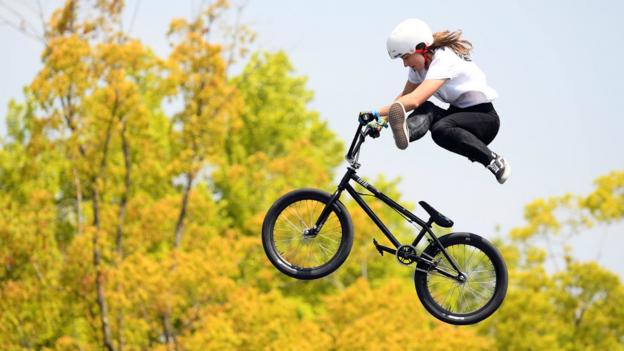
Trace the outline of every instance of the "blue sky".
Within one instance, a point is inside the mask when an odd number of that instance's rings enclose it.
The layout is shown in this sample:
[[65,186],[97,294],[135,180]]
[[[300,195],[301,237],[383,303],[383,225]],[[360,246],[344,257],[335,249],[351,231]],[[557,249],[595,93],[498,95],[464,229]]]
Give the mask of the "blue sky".
[[[569,192],[583,194],[591,191],[594,178],[613,170],[624,168],[624,120],[618,106],[624,77],[620,61],[624,55],[621,15],[624,11],[624,3],[619,1],[368,1],[295,1],[257,0],[248,2],[241,19],[259,34],[254,47],[267,50],[285,50],[299,73],[308,77],[308,87],[316,93],[311,105],[340,137],[350,142],[358,111],[376,108],[391,101],[403,87],[407,74],[400,61],[391,61],[384,50],[386,37],[396,24],[409,17],[422,18],[434,30],[461,29],[474,46],[473,59],[487,75],[489,84],[500,93],[495,106],[501,118],[501,131],[490,147],[509,159],[514,173],[503,187],[481,166],[440,148],[427,136],[404,151],[396,150],[390,132],[364,145],[360,175],[373,179],[382,172],[389,178],[401,177],[400,189],[405,199],[413,203],[424,199],[454,220],[458,231],[472,231],[492,239],[497,225],[502,233],[522,223],[523,206],[532,199]],[[5,48],[0,60],[0,116],[4,116],[9,99],[21,100],[21,88],[33,78],[39,66],[40,45],[6,26],[0,26],[0,40]],[[164,34],[171,17],[189,17],[202,1],[129,0],[125,18],[128,26],[138,4],[131,32],[163,56],[169,51]],[[574,240],[574,254],[582,260],[595,259],[600,252],[600,263],[624,276],[624,261],[620,250],[624,246],[623,225],[584,232]],[[61,2],[44,1],[44,6],[48,11]],[[17,7],[37,4],[34,0],[15,3]],[[427,217],[421,208],[415,213]],[[5,134],[3,122],[0,133]]]

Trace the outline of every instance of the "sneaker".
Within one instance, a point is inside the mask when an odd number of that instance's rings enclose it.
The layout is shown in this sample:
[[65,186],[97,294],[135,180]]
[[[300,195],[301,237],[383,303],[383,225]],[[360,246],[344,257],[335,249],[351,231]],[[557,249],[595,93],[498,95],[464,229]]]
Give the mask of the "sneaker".
[[487,167],[496,177],[497,181],[501,184],[505,183],[508,178],[510,177],[511,173],[511,168],[509,164],[506,159],[499,155],[493,153],[494,158]]
[[389,110],[389,121],[390,125],[396,145],[399,149],[403,150],[407,148],[409,143],[409,133],[407,128],[406,117],[406,113],[404,107],[400,102],[396,101],[391,106]]

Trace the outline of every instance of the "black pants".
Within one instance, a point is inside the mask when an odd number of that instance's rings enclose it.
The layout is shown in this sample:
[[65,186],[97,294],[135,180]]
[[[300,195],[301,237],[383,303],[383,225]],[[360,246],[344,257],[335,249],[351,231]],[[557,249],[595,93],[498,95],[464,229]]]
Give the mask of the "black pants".
[[[431,102],[427,101],[413,113],[418,113],[417,111],[424,107],[435,111],[430,128],[431,135],[436,144],[448,150],[466,157],[472,161],[476,161],[486,166],[490,163],[493,158],[492,153],[487,145],[491,143],[497,134],[500,126],[500,120],[492,104],[490,102],[464,108],[459,108],[452,105],[446,110],[436,106]],[[434,106],[423,106],[429,104]]]

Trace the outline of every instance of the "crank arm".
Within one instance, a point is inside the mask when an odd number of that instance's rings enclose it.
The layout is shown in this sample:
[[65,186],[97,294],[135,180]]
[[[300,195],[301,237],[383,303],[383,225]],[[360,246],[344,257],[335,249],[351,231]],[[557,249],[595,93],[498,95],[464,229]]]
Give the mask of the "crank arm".
[[383,256],[383,252],[387,252],[393,255],[396,255],[396,250],[379,244],[376,240],[377,239],[373,239],[373,242],[376,248],[380,254],[381,255]]

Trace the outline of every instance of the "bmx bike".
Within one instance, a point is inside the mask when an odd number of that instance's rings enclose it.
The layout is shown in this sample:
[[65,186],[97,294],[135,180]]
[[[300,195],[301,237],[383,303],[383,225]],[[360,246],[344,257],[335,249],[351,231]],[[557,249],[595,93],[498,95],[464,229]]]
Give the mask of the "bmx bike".
[[[414,281],[417,294],[426,310],[441,321],[456,325],[474,324],[488,317],[497,310],[502,303],[507,292],[508,278],[506,266],[500,253],[488,240],[476,234],[464,232],[456,232],[437,237],[431,229],[433,222],[441,227],[450,228],[454,222],[423,201],[418,202],[430,217],[426,222],[407,210],[357,175],[358,161],[361,145],[374,130],[362,123],[358,127],[346,157],[348,164],[347,170],[333,195],[317,189],[308,188],[291,191],[275,201],[266,214],[262,228],[262,241],[264,250],[271,263],[281,272],[291,277],[304,280],[318,279],[332,273],[344,263],[352,248],[354,232],[351,218],[346,208],[339,199],[345,189],[385,235],[395,248],[384,246],[373,239],[373,243],[380,255],[387,253],[395,256],[399,263],[406,265],[415,264]],[[351,179],[365,188],[375,197],[399,213],[410,223],[419,225],[421,229],[412,243],[403,244],[396,238],[350,184]],[[415,247],[427,235],[428,245],[420,254]]]

